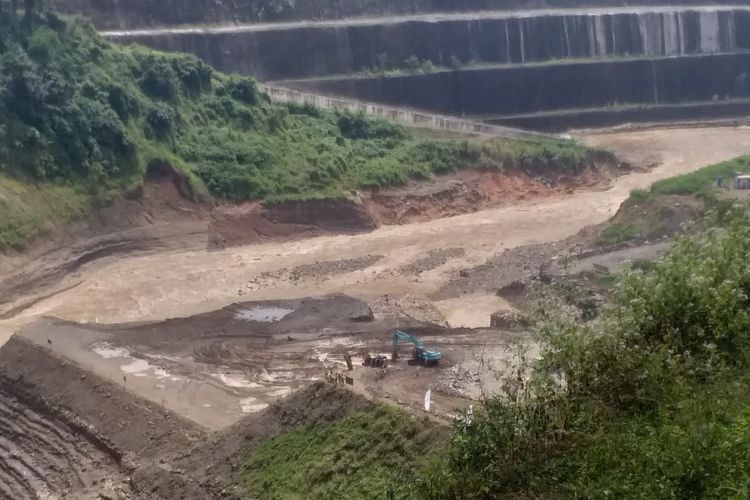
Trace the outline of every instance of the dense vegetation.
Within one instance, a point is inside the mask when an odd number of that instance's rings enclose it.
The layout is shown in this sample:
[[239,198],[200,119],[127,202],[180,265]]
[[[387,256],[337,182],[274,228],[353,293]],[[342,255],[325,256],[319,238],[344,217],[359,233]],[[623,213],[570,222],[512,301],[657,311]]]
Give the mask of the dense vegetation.
[[541,359],[533,364],[533,375],[509,380],[505,392],[487,400],[470,425],[458,424],[447,451],[447,460],[435,463],[425,475],[422,487],[429,498],[496,498],[504,496],[571,498],[750,498],[750,283],[750,214],[744,209],[734,209],[722,215],[714,227],[701,234],[679,238],[668,256],[645,270],[630,271],[616,281],[611,302],[594,323],[580,324],[554,309],[544,308],[538,331],[545,344]]
[[339,422],[329,424],[304,426],[265,442],[248,460],[243,469],[243,475],[249,490],[254,497],[288,499],[325,498],[367,499],[378,498],[403,498],[408,495],[417,470],[424,466],[431,451],[444,443],[446,431],[428,420],[418,421],[406,411],[385,405],[379,405],[369,409],[360,411]]
[[[36,184],[38,193],[51,188],[68,190],[76,210],[59,210],[60,218],[71,216],[141,180],[149,166],[170,165],[184,172],[193,182],[195,192],[235,200],[339,196],[354,189],[402,183],[409,179],[465,167],[497,168],[521,164],[574,168],[589,160],[592,152],[569,141],[508,142],[451,139],[413,130],[360,115],[328,113],[310,106],[274,106],[257,89],[252,79],[219,74],[193,56],[161,54],[138,46],[124,47],[105,42],[86,21],[68,21],[51,12],[33,10],[34,0],[27,1],[28,11],[14,12],[10,1],[0,0],[0,176]],[[0,229],[0,248],[19,247],[39,230],[45,220],[44,213],[58,213],[58,209],[24,211],[0,195]]]

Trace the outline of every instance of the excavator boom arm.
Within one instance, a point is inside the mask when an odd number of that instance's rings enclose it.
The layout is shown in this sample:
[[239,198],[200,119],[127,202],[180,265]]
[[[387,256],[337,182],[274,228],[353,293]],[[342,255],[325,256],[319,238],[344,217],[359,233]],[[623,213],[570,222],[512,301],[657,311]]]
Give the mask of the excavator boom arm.
[[395,330],[392,336],[393,344],[393,350],[395,351],[397,347],[399,340],[403,340],[403,341],[411,343],[417,347],[422,348],[422,344],[420,340],[413,336],[405,332],[399,330]]

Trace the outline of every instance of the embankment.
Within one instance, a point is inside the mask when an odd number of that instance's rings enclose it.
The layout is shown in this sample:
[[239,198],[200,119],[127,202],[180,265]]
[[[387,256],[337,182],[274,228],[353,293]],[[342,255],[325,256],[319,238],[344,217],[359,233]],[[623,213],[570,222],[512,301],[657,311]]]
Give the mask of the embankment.
[[428,15],[327,22],[226,26],[161,30],[107,32],[106,36],[123,43],[135,42],[162,50],[194,53],[219,70],[253,75],[262,80],[275,80],[349,74],[366,70],[379,71],[396,68],[410,69],[406,61],[410,58],[444,67],[455,67],[467,64],[524,64],[536,62],[600,58],[679,56],[705,54],[728,53],[750,49],[750,8],[701,7],[697,8],[660,7],[656,8],[600,9],[543,12],[525,11],[512,13],[498,12],[433,16]]
[[54,344],[41,346],[15,336],[0,349],[0,429],[12,439],[0,438],[0,494],[7,498],[58,497],[93,498],[173,499],[182,498],[243,498],[236,471],[246,454],[271,437],[300,425],[337,421],[358,410],[371,407],[371,403],[347,390],[320,383],[314,384],[221,432],[209,435],[202,429],[174,413],[135,395],[69,360],[54,354]]
[[[35,240],[26,253],[0,257],[3,273],[0,283],[0,319],[12,317],[50,295],[78,285],[76,274],[83,267],[98,261],[130,255],[180,249],[210,250],[233,246],[285,241],[325,235],[367,233],[382,225],[422,222],[467,213],[515,202],[563,194],[577,188],[605,185],[614,178],[630,171],[629,165],[606,153],[591,156],[591,161],[569,170],[553,163],[546,165],[527,161],[511,169],[465,170],[413,182],[405,186],[356,193],[347,198],[235,204],[221,203],[211,205],[184,198],[170,178],[146,181],[139,199],[120,199],[91,218]],[[114,217],[118,223],[107,224]],[[37,298],[24,301],[29,295]]]
[[746,110],[750,93],[748,74],[750,67],[750,53],[729,54],[602,61],[587,61],[564,63],[481,68],[459,71],[444,71],[426,74],[370,78],[353,77],[285,82],[296,89],[339,95],[396,106],[412,106],[438,113],[466,115],[479,119],[497,122],[523,123],[522,116],[529,116],[529,123],[535,113],[575,113],[579,110],[629,108],[633,110],[626,118],[637,118],[638,107],[662,106],[651,111],[649,119],[658,118],[677,106],[683,106],[689,118],[691,109],[699,115],[722,116],[723,112],[713,113],[711,108],[727,103],[725,111],[731,116],[739,109]]

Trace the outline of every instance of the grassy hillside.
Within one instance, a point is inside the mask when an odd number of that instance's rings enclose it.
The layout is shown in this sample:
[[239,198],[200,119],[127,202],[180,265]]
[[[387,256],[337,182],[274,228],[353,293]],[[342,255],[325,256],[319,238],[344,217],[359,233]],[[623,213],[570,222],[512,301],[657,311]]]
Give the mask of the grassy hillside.
[[[594,153],[570,141],[515,142],[445,138],[357,115],[324,112],[309,106],[283,106],[270,103],[266,96],[259,93],[252,79],[219,74],[192,56],[157,53],[141,47],[112,45],[98,36],[87,22],[65,20],[51,12],[13,13],[4,0],[0,4],[0,176],[44,189],[66,187],[82,198],[79,208],[105,201],[142,178],[149,165],[171,164],[186,174],[195,184],[195,192],[232,200],[302,198],[340,196],[355,189],[402,183],[410,179],[460,168],[511,168],[523,163],[525,168],[546,167],[575,169],[593,158]],[[0,236],[0,248],[18,246],[41,229],[33,217],[16,219],[11,233]],[[55,214],[55,224],[81,212],[69,210],[50,199],[49,212]],[[1,210],[20,212],[21,207],[9,203],[0,189]]]
[[[750,171],[750,156],[743,156],[728,161],[704,167],[693,172],[661,180],[655,183],[648,190],[635,190],[623,204],[618,212],[607,224],[599,236],[599,242],[604,245],[621,243],[638,239],[654,239],[677,232],[681,223],[699,221],[706,212],[711,209],[726,210],[733,202],[746,198],[747,191],[740,191],[731,189],[733,175],[738,172],[745,173]],[[717,188],[716,183],[718,176],[723,178],[723,188]]]
[[360,411],[340,421],[324,425],[312,425],[301,427],[267,441],[247,459],[242,472],[243,480],[252,498],[315,499],[339,498],[367,500],[371,499],[408,498],[414,496],[414,479],[420,469],[424,468],[434,453],[444,445],[448,430],[428,420],[421,421],[403,410],[384,405],[379,405],[369,409]]

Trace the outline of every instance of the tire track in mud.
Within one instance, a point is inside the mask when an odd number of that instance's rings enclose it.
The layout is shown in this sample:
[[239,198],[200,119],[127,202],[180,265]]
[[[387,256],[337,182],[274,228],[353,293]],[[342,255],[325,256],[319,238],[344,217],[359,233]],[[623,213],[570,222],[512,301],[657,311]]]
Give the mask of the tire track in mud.
[[68,423],[52,415],[44,414],[43,405],[36,406],[17,397],[6,385],[8,381],[3,380],[0,386],[0,498],[24,499],[29,498],[98,498],[100,493],[113,494],[112,498],[129,498],[129,494],[120,487],[114,486],[124,479],[114,458],[105,453]]

